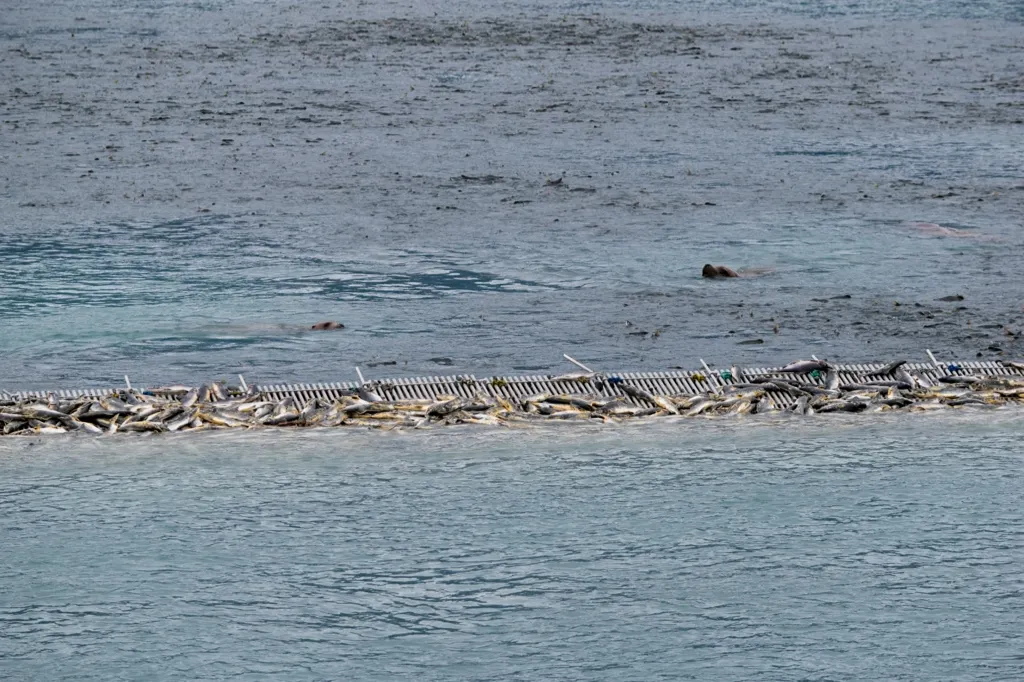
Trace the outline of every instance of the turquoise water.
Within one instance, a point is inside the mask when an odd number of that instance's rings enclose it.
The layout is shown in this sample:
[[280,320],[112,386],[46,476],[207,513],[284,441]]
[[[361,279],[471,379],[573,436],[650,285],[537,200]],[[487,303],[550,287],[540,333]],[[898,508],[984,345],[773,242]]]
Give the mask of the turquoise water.
[[1021,565],[1024,555],[1020,414],[999,411],[985,414],[911,415],[863,419],[688,421],[631,427],[498,431],[455,428],[413,433],[344,430],[201,434],[178,438],[12,439],[0,442],[0,537],[3,541],[0,664],[9,679],[479,679],[628,680],[676,679],[1009,680],[1024,676]]

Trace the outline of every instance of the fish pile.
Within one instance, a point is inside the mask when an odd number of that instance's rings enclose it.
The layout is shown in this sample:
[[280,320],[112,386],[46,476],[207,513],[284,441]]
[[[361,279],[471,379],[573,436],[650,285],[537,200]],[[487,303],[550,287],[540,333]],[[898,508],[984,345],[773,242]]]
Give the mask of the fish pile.
[[770,375],[745,380],[737,375],[734,383],[696,394],[656,395],[621,378],[594,373],[578,378],[580,387],[614,386],[621,395],[539,393],[510,399],[480,391],[472,397],[441,395],[433,399],[385,399],[377,392],[387,385],[367,383],[336,399],[310,398],[300,405],[293,397],[270,401],[255,386],[244,390],[216,382],[196,388],[176,387],[140,391],[129,388],[103,397],[58,398],[52,392],[46,400],[0,398],[0,425],[5,436],[58,433],[171,432],[232,428],[361,426],[377,428],[420,427],[437,424],[471,424],[504,425],[553,420],[597,420],[609,422],[661,415],[696,416],[790,412],[804,415],[834,412],[877,412],[902,409],[919,411],[972,406],[982,408],[1024,403],[1024,376],[942,376],[934,381],[902,367],[904,362],[895,362],[875,372],[861,374],[856,381],[841,383],[837,369],[823,361],[800,361]]

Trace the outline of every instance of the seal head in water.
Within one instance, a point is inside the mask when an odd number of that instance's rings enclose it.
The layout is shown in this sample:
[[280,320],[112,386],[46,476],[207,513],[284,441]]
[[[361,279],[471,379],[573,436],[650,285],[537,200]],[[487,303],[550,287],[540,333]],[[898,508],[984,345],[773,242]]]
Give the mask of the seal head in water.
[[738,273],[730,268],[720,265],[717,266],[709,264],[704,264],[702,271],[702,276],[706,278],[733,277],[739,277]]
[[322,321],[314,324],[311,327],[312,330],[333,330],[345,328],[343,324],[335,321]]

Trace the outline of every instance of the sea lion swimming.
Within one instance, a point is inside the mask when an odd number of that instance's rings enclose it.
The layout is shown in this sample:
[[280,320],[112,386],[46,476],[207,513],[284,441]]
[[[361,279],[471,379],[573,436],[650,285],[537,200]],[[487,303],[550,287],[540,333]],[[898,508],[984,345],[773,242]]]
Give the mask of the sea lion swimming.
[[343,324],[335,321],[322,321],[314,324],[311,327],[312,330],[333,330],[345,328]]
[[723,265],[704,264],[701,275],[705,278],[749,278],[762,276],[774,272],[774,268],[768,267],[745,267],[737,271]]
[[717,266],[709,264],[704,264],[702,271],[702,276],[706,278],[735,277],[740,276],[737,272],[725,266],[719,265]]

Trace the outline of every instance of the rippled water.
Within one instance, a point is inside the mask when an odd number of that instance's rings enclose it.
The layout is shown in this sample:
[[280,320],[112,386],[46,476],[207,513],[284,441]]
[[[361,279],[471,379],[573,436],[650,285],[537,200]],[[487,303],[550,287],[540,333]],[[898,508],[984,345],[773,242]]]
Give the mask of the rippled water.
[[[5,163],[0,261],[0,389],[119,384],[125,372],[138,384],[206,381],[243,372],[253,382],[350,380],[358,363],[376,376],[564,370],[563,351],[611,371],[694,367],[700,357],[716,365],[769,364],[812,354],[838,360],[923,359],[927,347],[950,359],[1020,357],[1024,294],[1020,281],[1024,185],[1019,141],[1024,121],[1020,3],[620,3],[422,4],[381,3],[317,7],[279,3],[65,2],[12,8],[0,18],[0,70],[6,74],[0,144]],[[705,262],[776,270],[763,278],[705,282],[698,275]],[[324,318],[346,323],[342,333],[310,334],[307,326]]]
[[0,580],[0,665],[12,679],[424,679],[1007,680],[1024,676],[1021,563],[1024,558],[1019,415],[997,412],[987,416],[922,415],[871,419],[703,421],[615,429],[578,427],[492,432],[453,429],[411,434],[339,430],[252,434],[224,433],[163,438],[0,440]]
[[[1024,293],[1019,276],[1024,235],[1022,12],[1020,2],[665,2],[328,3],[64,0],[8,7],[0,14],[0,389],[43,388],[206,381],[244,373],[250,382],[352,380],[357,365],[369,376],[564,371],[563,352],[610,371],[783,362],[813,354],[839,361],[973,357],[1021,359]],[[1021,424],[1019,410],[858,418],[695,420],[617,427],[369,432],[348,430],[0,440],[0,676],[6,679],[525,679],[1008,680],[1021,678]],[[713,283],[698,276],[704,262],[772,269],[765,276]],[[345,322],[342,332],[312,333],[307,326],[325,318]]]

